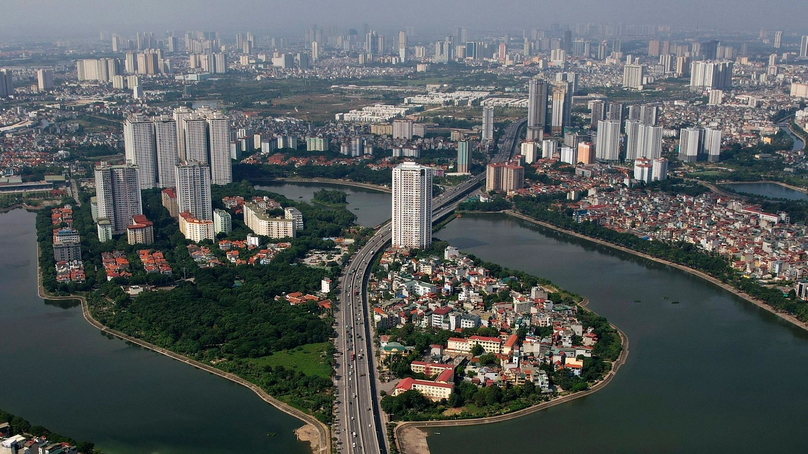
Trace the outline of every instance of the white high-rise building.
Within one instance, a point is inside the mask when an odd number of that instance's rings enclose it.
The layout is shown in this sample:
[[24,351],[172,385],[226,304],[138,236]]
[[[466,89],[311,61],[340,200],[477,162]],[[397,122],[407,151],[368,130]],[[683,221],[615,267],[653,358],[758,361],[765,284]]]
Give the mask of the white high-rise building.
[[634,179],[645,182],[646,183],[650,183],[652,178],[652,165],[649,159],[640,157],[634,161]]
[[132,164],[110,166],[103,162],[95,170],[96,201],[99,220],[107,219],[112,227],[113,234],[125,233],[132,216],[142,214],[141,190],[137,166]]
[[722,129],[717,129],[705,128],[704,133],[704,152],[707,156],[710,162],[717,162],[720,160],[720,156],[722,136]]
[[493,107],[489,106],[483,107],[482,122],[482,127],[481,138],[483,142],[489,141],[493,141],[493,132],[494,114]]
[[232,182],[232,166],[230,152],[230,130],[229,119],[224,115],[217,112],[207,117],[209,132],[210,166],[212,184],[221,185],[225,185]]
[[536,162],[539,158],[538,147],[538,143],[534,142],[525,142],[521,144],[520,154],[524,157],[526,164],[532,164]]
[[558,141],[546,139],[542,141],[542,159],[550,159],[557,151],[558,145]]
[[407,41],[407,35],[405,31],[400,31],[398,41],[398,52],[399,58],[402,63],[406,62],[407,58],[406,51],[408,42]]
[[552,134],[557,135],[563,134],[563,130],[571,124],[572,83],[568,82],[563,82],[555,84],[552,96],[552,107],[551,130]]
[[37,72],[37,83],[39,92],[45,92],[54,89],[53,75],[53,71],[49,69],[38,69]]
[[606,120],[598,122],[598,129],[596,139],[596,156],[598,160],[613,161],[619,161],[620,127],[620,121],[616,120]]
[[543,133],[546,123],[548,94],[546,81],[540,79],[532,78],[529,83],[528,109],[527,124],[527,132],[526,141],[541,141],[543,138]]
[[625,159],[628,161],[633,161],[642,156],[637,149],[642,145],[642,141],[640,137],[640,129],[642,125],[639,120],[633,119],[628,119],[625,124],[626,141],[625,142]]
[[625,64],[622,84],[623,88],[636,89],[642,89],[645,69],[643,65]]
[[188,212],[195,218],[199,220],[213,220],[213,215],[211,193],[211,183],[210,166],[196,162],[184,162],[176,166],[176,190],[178,209],[179,213]]
[[157,180],[157,168],[154,131],[153,123],[143,115],[132,115],[124,123],[124,135],[125,157],[127,162],[138,166],[138,172],[140,180],[140,189],[150,189],[155,187]]
[[432,238],[432,169],[410,162],[405,162],[393,168],[392,221],[392,247],[399,247],[426,248],[431,244]]
[[397,119],[393,120],[392,127],[392,139],[398,139],[411,140],[413,136],[413,121],[405,119]]
[[702,129],[697,128],[680,129],[679,154],[679,160],[687,162],[693,162],[697,161],[699,156],[703,153],[703,142],[702,138],[704,133]]
[[652,167],[652,174],[651,181],[658,181],[667,180],[668,159],[660,157],[653,160]]
[[[662,150],[662,127],[655,127],[641,124],[639,127],[636,139],[635,151],[636,153],[635,157],[644,157],[648,159],[653,159],[661,156]],[[629,159],[627,154],[626,159]]]
[[802,36],[801,39],[799,56],[802,58],[808,58],[808,36]]
[[177,138],[178,156],[180,160],[184,160],[188,159],[186,155],[185,123],[185,119],[193,117],[193,110],[186,107],[181,107],[174,110],[173,115],[177,130]]
[[183,133],[185,145],[184,147],[185,153],[185,160],[190,161],[198,162],[202,164],[209,164],[208,149],[208,144],[207,121],[202,117],[194,115],[183,119]]
[[696,61],[691,63],[691,72],[690,87],[694,89],[730,89],[732,86],[732,75],[734,64],[728,61],[722,62]]
[[158,187],[162,188],[175,187],[175,167],[178,162],[177,130],[175,121],[169,116],[162,116],[153,118],[154,128],[155,144],[157,159],[157,177]]

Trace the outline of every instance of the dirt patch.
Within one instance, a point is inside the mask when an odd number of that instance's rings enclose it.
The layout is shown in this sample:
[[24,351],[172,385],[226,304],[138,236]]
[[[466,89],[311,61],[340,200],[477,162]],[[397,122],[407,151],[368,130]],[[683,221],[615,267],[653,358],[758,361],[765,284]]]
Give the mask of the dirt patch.
[[310,443],[311,449],[314,453],[318,452],[320,447],[319,445],[320,439],[320,435],[318,430],[313,424],[307,424],[299,428],[294,431],[299,441],[307,442]]
[[450,408],[441,413],[445,416],[452,416],[461,414],[465,409],[465,407],[462,407],[458,408]]
[[398,434],[398,440],[402,454],[429,454],[429,449],[426,439],[427,433],[421,429],[411,426],[405,426]]

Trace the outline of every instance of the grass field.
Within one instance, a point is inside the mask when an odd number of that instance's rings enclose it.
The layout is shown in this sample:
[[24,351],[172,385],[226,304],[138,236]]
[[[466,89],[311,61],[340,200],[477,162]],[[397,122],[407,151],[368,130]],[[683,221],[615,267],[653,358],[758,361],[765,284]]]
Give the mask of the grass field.
[[291,350],[287,350],[275,353],[273,355],[252,359],[252,363],[262,366],[268,365],[274,367],[279,366],[301,372],[307,375],[328,378],[331,374],[331,368],[326,357],[325,352],[329,344],[325,343],[308,344]]

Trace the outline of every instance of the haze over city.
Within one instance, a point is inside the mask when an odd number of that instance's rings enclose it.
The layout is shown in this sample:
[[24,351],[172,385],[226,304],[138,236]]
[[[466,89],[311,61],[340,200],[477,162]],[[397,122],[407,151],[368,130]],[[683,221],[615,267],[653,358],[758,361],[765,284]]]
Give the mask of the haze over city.
[[121,32],[174,29],[230,31],[248,29],[279,34],[292,33],[312,24],[328,27],[358,27],[365,22],[380,30],[393,30],[412,25],[420,33],[440,32],[449,27],[461,26],[488,31],[501,30],[508,31],[548,26],[552,23],[609,23],[667,25],[688,31],[720,29],[753,31],[761,27],[789,29],[803,27],[808,13],[808,3],[797,0],[776,0],[764,2],[749,0],[725,0],[703,1],[693,0],[665,1],[604,0],[548,1],[509,0],[495,3],[481,0],[454,2],[371,0],[357,0],[346,2],[327,0],[305,0],[298,2],[267,2],[256,0],[215,1],[211,0],[148,0],[136,1],[78,0],[6,0],[0,15],[0,39],[7,39],[25,36],[83,36],[104,28]]

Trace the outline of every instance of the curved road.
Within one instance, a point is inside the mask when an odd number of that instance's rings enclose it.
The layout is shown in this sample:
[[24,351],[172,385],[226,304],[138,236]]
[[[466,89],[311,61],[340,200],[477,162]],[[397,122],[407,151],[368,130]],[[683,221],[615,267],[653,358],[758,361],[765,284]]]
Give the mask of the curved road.
[[[374,360],[375,359],[371,328],[372,313],[365,294],[367,281],[374,258],[391,241],[391,224],[387,223],[352,257],[345,269],[340,281],[339,312],[336,317],[336,367],[335,386],[336,392],[334,434],[337,440],[337,452],[355,453],[386,454],[389,450],[385,424],[386,418],[380,406],[380,399],[377,391],[378,381]],[[475,176],[457,186],[453,187],[433,199],[433,222],[452,212],[465,194],[475,189],[486,178],[484,173]],[[497,154],[491,158],[493,162],[501,162],[510,158],[517,146],[519,133],[527,120],[521,120],[508,126],[499,141]]]

